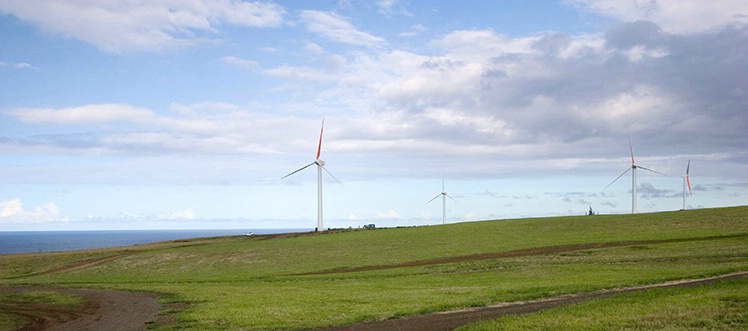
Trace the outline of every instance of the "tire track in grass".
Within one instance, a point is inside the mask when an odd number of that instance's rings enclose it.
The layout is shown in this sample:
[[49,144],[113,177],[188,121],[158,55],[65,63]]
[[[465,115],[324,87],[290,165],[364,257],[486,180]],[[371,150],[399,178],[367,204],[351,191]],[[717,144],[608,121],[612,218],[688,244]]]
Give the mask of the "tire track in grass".
[[387,330],[410,331],[448,331],[475,322],[487,320],[493,320],[507,315],[531,313],[543,310],[584,302],[590,300],[610,297],[617,294],[644,291],[653,289],[670,288],[685,288],[711,284],[718,281],[736,279],[748,277],[748,271],[734,273],[699,279],[693,279],[674,281],[656,284],[565,295],[556,297],[525,301],[502,303],[489,306],[434,313],[425,315],[420,315],[403,318],[368,322],[359,324],[318,329],[315,331],[372,331]]
[[599,243],[576,244],[522,249],[500,252],[482,253],[406,262],[380,265],[373,265],[358,267],[333,269],[301,273],[289,274],[293,276],[319,275],[381,270],[407,267],[422,266],[491,259],[517,257],[560,253],[584,250],[620,247],[630,246],[689,242],[727,239],[736,238],[747,238],[748,234],[737,234],[733,235],[715,236],[689,238],[682,238],[655,240],[623,241]]
[[127,249],[117,253],[95,258],[86,259],[74,262],[54,268],[17,276],[4,278],[7,279],[14,279],[53,274],[83,269],[96,266],[101,264],[137,254],[175,248],[193,247],[207,245],[202,243],[198,243],[180,244],[187,241],[179,240],[174,240],[176,241],[166,243],[177,243],[173,246],[148,249],[133,250]]

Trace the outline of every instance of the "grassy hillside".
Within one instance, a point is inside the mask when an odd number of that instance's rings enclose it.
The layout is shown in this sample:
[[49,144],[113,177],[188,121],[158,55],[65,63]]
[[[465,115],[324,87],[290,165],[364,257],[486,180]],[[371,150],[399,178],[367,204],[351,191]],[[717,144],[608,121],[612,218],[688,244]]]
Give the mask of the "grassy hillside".
[[33,284],[96,287],[159,292],[164,303],[181,303],[175,325],[157,325],[156,329],[233,330],[299,330],[424,313],[581,292],[721,274],[748,270],[748,206],[633,215],[606,215],[475,222],[425,227],[349,231],[281,237],[229,237],[172,242],[118,249],[42,254],[0,255],[0,284]]

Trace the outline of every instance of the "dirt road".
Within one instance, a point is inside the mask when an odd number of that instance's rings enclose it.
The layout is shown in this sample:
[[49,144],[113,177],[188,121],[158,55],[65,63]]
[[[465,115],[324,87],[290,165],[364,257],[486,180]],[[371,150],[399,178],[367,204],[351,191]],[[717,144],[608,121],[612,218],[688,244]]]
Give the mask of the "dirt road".
[[83,297],[87,302],[81,309],[65,308],[55,305],[40,303],[21,303],[10,305],[0,305],[0,311],[20,316],[28,321],[28,325],[18,331],[66,331],[70,330],[91,331],[143,331],[147,329],[147,323],[154,320],[160,307],[156,301],[155,295],[150,294],[102,290],[80,289],[65,289],[41,287],[14,287],[0,286],[0,293],[17,293],[39,291],[53,291]]
[[652,285],[567,295],[551,298],[530,301],[506,303],[492,306],[415,316],[405,318],[371,322],[353,325],[319,329],[315,331],[371,331],[386,330],[409,331],[448,331],[467,324],[479,321],[495,319],[507,315],[529,313],[538,311],[610,296],[621,293],[634,292],[657,288],[688,287],[709,284],[721,280],[748,277],[748,272],[740,272],[710,278],[676,281]]

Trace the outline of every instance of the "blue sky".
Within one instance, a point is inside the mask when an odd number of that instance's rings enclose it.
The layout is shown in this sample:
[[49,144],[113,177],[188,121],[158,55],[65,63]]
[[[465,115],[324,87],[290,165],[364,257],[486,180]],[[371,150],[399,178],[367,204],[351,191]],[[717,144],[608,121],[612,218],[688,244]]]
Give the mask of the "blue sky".
[[631,213],[631,172],[604,188],[631,165],[629,136],[638,165],[670,175],[666,177],[638,170],[638,212],[677,210],[682,207],[682,178],[689,159],[693,194],[687,198],[687,209],[748,204],[748,2],[715,1],[705,8],[700,1],[647,1],[613,0],[435,2],[431,1],[141,1],[11,0],[0,3],[0,181],[0,230],[154,229],[193,228],[314,228],[316,224],[316,173],[311,167],[281,181],[284,175],[314,161],[322,118],[325,124],[321,158],[342,185],[324,175],[325,227],[357,227],[371,222],[383,226],[441,224],[441,201],[425,203],[441,192],[442,177],[451,199],[447,203],[448,222],[583,214],[591,207],[598,213]]

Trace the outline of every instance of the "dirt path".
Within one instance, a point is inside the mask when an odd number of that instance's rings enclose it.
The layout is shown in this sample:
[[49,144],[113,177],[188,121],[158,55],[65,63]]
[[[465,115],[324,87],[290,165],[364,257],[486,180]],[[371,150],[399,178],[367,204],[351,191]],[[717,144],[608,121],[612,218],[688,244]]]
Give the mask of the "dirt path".
[[320,331],[370,331],[387,330],[410,331],[446,331],[478,321],[496,319],[502,316],[535,312],[543,310],[586,301],[594,299],[610,297],[616,294],[641,291],[658,288],[690,287],[708,284],[721,280],[733,279],[748,277],[748,271],[701,279],[685,280],[652,285],[600,291],[588,293],[583,293],[529,301],[505,303],[491,306],[415,316],[405,318],[371,322],[353,325],[335,327],[316,330]]
[[147,329],[147,323],[154,320],[160,307],[155,296],[150,294],[117,291],[82,289],[65,289],[41,287],[7,286],[0,286],[0,293],[20,293],[38,291],[53,291],[83,297],[87,301],[83,308],[65,308],[60,306],[40,303],[22,303],[10,305],[0,305],[0,311],[20,316],[28,321],[28,325],[18,331],[65,331],[69,330],[90,331],[143,331]]
[[540,247],[508,251],[474,254],[459,256],[453,256],[441,258],[400,263],[381,265],[374,265],[359,267],[334,269],[311,272],[306,273],[292,274],[297,276],[345,273],[380,270],[407,267],[422,266],[479,260],[494,259],[560,253],[584,250],[608,248],[642,245],[648,245],[699,241],[729,239],[730,238],[747,238],[748,234],[736,234],[738,235],[717,236],[655,240],[629,241],[577,244],[546,247]]

